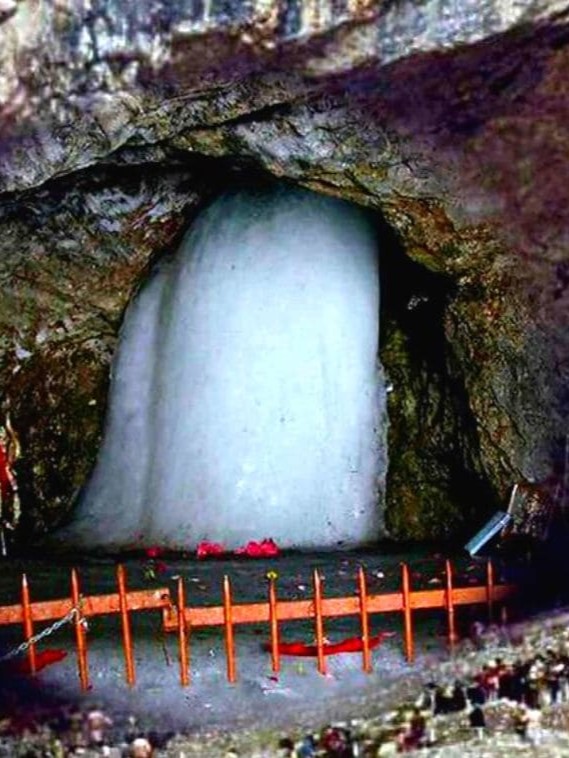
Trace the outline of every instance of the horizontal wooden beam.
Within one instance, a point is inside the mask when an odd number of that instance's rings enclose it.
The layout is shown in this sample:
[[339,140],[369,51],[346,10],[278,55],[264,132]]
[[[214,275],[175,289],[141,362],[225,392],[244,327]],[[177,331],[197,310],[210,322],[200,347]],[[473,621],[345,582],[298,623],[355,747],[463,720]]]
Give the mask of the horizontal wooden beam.
[[[128,603],[129,611],[150,610],[154,609],[161,610],[171,606],[171,600],[169,588],[160,588],[152,590],[128,591]],[[95,596],[84,596],[81,600],[81,611],[83,616],[87,617],[99,615],[118,613],[120,609],[120,603],[118,593]],[[34,622],[49,621],[64,617],[73,607],[71,599],[61,599],[57,600],[34,602],[30,604],[32,617]],[[21,604],[6,606],[0,606],[0,625],[18,624],[23,622],[23,610]]]
[[[129,611],[152,610],[167,610],[173,607],[168,587],[152,590],[128,591]],[[105,595],[82,597],[81,614],[86,617],[116,613],[120,611],[119,594],[114,593]],[[218,626],[224,623],[223,606],[208,606],[204,607],[185,607],[186,622],[193,627]],[[31,602],[31,611],[34,622],[49,621],[63,617],[72,609],[71,599]],[[269,602],[265,603],[234,604],[233,609],[233,624],[260,623],[269,621]],[[277,603],[277,619],[281,621],[313,618],[314,613],[313,600],[284,600]],[[359,614],[359,596],[337,598],[324,598],[321,603],[324,617],[341,617]],[[368,613],[395,612],[403,610],[403,593],[387,593],[367,596]],[[415,609],[446,608],[446,592],[442,589],[411,592],[411,607]],[[455,605],[487,603],[487,587],[481,586],[466,588],[453,588],[452,600]],[[23,622],[23,610],[20,604],[0,607],[0,625],[18,624]],[[492,595],[493,601],[500,602],[511,596],[514,590],[513,585],[494,585]],[[178,628],[175,612],[165,615],[165,628],[173,631]]]
[[[222,606],[191,607],[185,606],[185,622],[191,627],[221,626],[224,622],[224,610]],[[232,606],[232,624],[268,623],[270,619],[270,607],[267,603],[236,604]],[[314,618],[314,605],[312,600],[284,600],[277,603],[276,615],[278,621],[309,619]],[[327,617],[339,617],[359,614],[359,596],[338,598],[323,598],[322,603],[322,616]],[[403,610],[403,593],[387,593],[380,595],[368,595],[367,602],[368,613],[394,612]],[[446,590],[411,591],[411,605],[413,609],[445,608],[447,603]],[[482,604],[487,602],[487,586],[467,588],[456,588],[452,590],[452,600],[455,605]],[[493,589],[493,601],[503,601],[514,593],[514,585],[495,585]],[[173,612],[165,616],[164,627],[166,631],[176,631],[178,627],[177,614]]]

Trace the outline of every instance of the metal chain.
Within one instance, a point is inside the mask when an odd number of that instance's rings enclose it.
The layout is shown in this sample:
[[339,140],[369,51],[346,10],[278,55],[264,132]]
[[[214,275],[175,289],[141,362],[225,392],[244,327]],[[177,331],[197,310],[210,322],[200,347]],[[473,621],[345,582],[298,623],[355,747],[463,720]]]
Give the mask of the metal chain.
[[[31,645],[35,644],[53,633],[67,623],[71,622],[75,615],[81,616],[80,608],[74,606],[66,615],[27,640],[23,642],[15,648],[0,658],[0,663],[7,661],[27,651]],[[86,625],[86,620],[82,618],[82,623]]]

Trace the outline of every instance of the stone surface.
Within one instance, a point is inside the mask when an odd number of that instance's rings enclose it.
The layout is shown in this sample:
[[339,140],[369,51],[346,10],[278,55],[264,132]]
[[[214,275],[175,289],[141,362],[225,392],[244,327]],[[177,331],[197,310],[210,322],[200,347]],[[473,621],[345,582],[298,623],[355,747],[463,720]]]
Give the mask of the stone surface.
[[2,259],[0,267],[5,288],[0,306],[2,411],[11,410],[24,451],[18,470],[23,499],[27,504],[23,519],[23,529],[50,527],[66,513],[75,494],[89,472],[98,447],[108,385],[108,374],[123,310],[136,287],[151,255],[168,245],[176,238],[196,199],[195,182],[189,170],[163,172],[155,167],[151,175],[136,168],[110,176],[104,171],[52,186],[14,205],[7,203],[2,207]]
[[[23,0],[0,7],[0,100],[1,276],[10,289],[2,304],[0,371],[4,407],[10,405],[25,448],[30,493],[23,504],[31,520],[47,525],[49,508],[64,511],[94,458],[109,357],[125,303],[149,261],[174,239],[197,200],[227,183],[234,170],[263,171],[377,209],[393,234],[395,247],[433,274],[387,313],[384,363],[394,382],[389,412],[401,421],[392,428],[392,526],[394,535],[420,537],[444,534],[503,500],[512,483],[521,478],[547,479],[563,465],[568,373],[566,237],[569,183],[566,175],[568,3],[551,0],[495,0],[457,5],[450,2],[283,2],[227,3],[145,3]],[[405,318],[408,303],[424,296],[439,303],[426,320]],[[123,183],[136,174],[139,182],[130,212],[113,199],[124,194]],[[439,343],[438,354],[412,358],[409,345],[428,340]],[[72,208],[91,197],[88,223]],[[93,369],[80,386],[77,380],[78,364]],[[423,386],[422,407],[415,409],[410,395]],[[82,409],[94,399],[78,425],[73,397]],[[103,177],[95,190],[85,191],[89,177]],[[474,493],[467,507],[462,507],[465,489]]]

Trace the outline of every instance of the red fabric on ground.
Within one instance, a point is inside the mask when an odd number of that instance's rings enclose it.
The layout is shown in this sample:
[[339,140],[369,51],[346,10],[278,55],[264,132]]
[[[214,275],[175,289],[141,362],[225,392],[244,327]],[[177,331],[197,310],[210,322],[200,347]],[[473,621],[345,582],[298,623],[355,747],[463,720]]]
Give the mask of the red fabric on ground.
[[[62,660],[67,656],[67,652],[59,649],[47,649],[49,650],[36,651],[36,673],[49,666]],[[29,658],[27,657],[16,660],[12,660],[2,664],[2,668],[10,674],[30,675],[31,671]]]
[[[323,647],[323,651],[324,655],[331,655],[349,652],[360,652],[364,649],[361,637],[351,637],[336,643],[326,643]],[[318,647],[314,644],[309,645],[299,642],[285,643],[281,642],[278,646],[280,655],[286,655],[304,657],[317,657],[318,653]],[[369,638],[369,648],[373,649],[377,647],[382,643],[384,639],[394,636],[395,632],[382,632]],[[271,643],[263,643],[263,649],[266,653],[271,651]]]

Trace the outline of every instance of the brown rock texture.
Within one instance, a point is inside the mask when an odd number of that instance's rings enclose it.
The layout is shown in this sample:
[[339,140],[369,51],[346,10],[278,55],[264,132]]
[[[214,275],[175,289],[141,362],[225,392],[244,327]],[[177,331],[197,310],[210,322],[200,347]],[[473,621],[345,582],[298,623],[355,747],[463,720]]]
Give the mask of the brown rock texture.
[[569,3],[550,0],[482,0],[458,6],[448,0],[245,2],[127,2],[123,0],[16,0],[0,4],[0,273],[5,288],[0,308],[0,395],[3,409],[10,409],[25,452],[20,465],[27,532],[46,529],[67,512],[94,459],[100,433],[110,361],[124,308],[153,259],[169,252],[200,203],[238,177],[265,173],[374,208],[385,228],[384,329],[381,357],[390,380],[390,477],[387,494],[387,522],[393,537],[419,538],[451,535],[482,520],[517,480],[563,478],[568,366],[567,165]]

